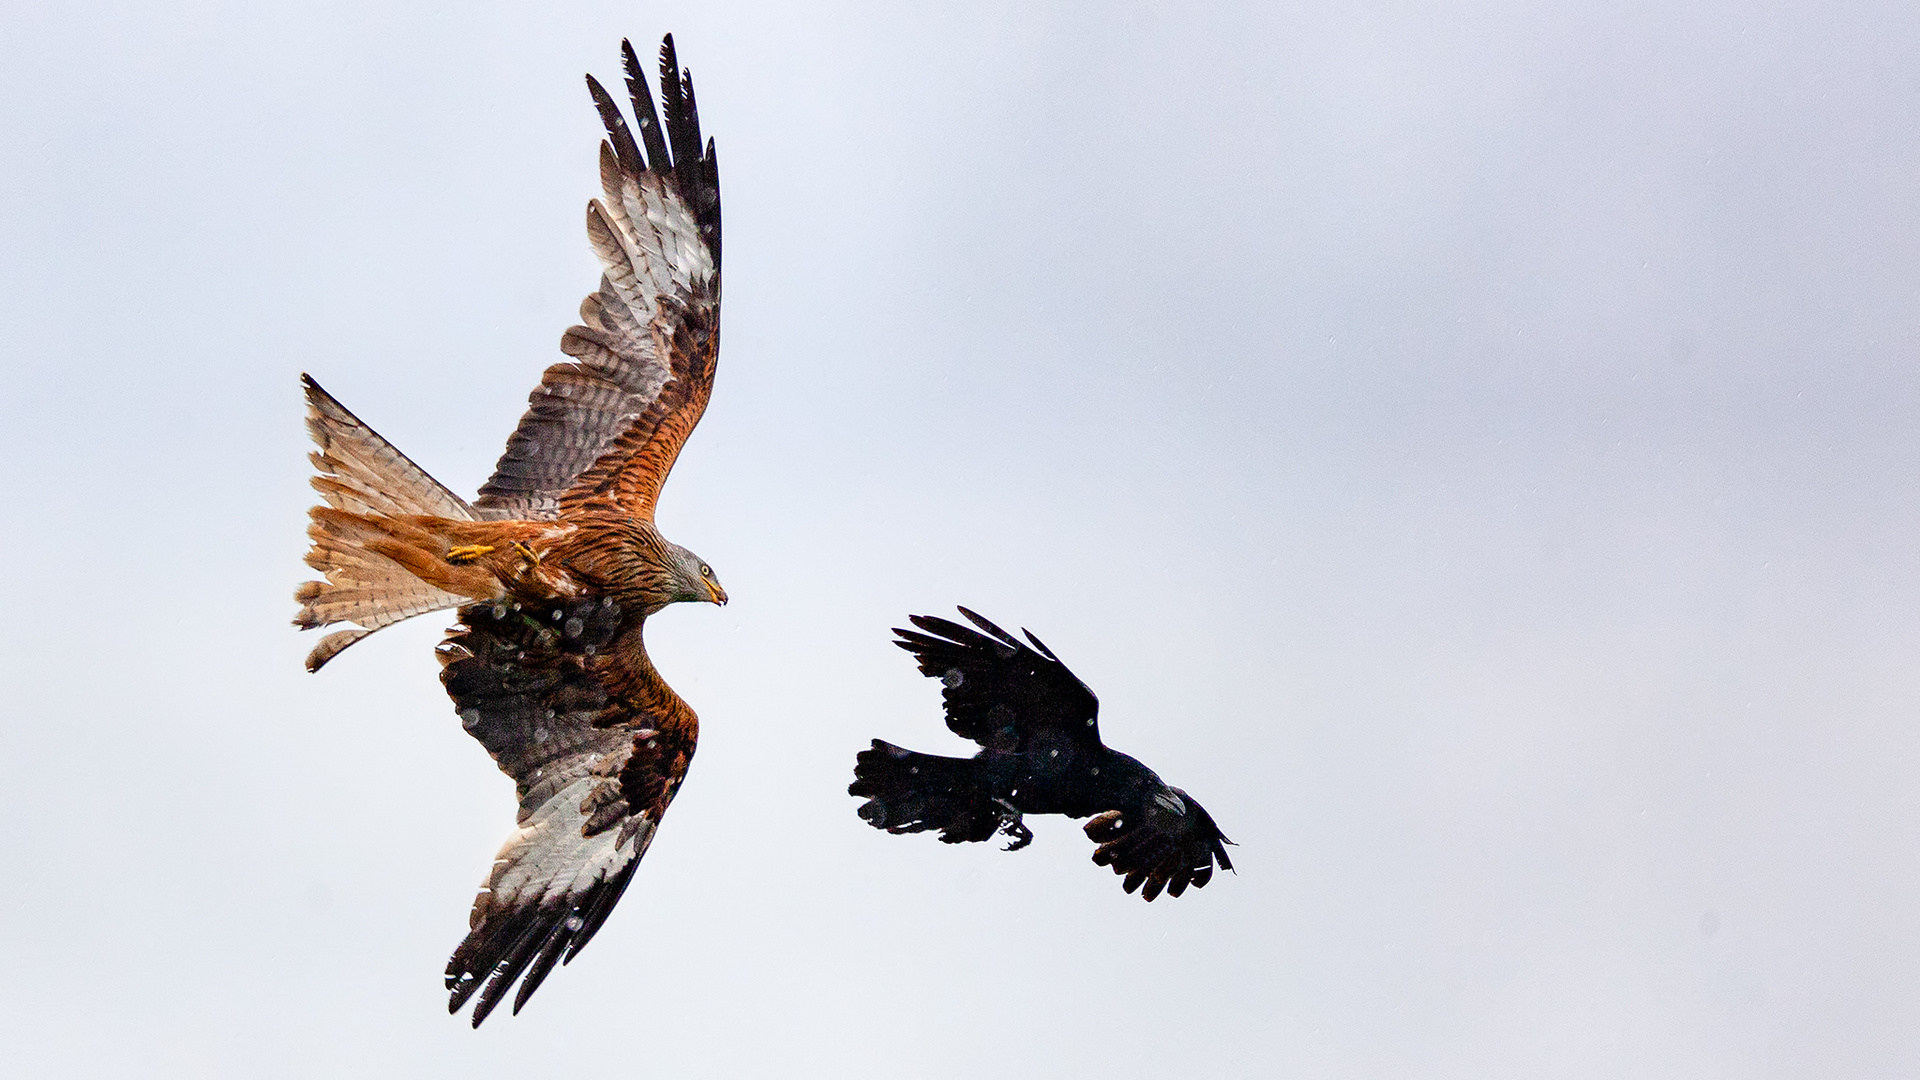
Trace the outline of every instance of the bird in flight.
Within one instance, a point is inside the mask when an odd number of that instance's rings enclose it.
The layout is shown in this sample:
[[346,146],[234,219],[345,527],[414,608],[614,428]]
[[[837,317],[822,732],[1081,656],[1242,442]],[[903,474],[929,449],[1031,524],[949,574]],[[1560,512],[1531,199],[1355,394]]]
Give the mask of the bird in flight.
[[1123,889],[1152,901],[1163,891],[1175,896],[1208,883],[1215,867],[1233,870],[1224,846],[1230,843],[1203,807],[1137,760],[1102,744],[1097,724],[1098,698],[1030,631],[1025,643],[963,606],[959,610],[978,630],[932,616],[910,616],[918,631],[895,628],[895,644],[913,654],[922,674],[940,680],[948,728],[983,748],[967,760],[917,753],[877,739],[858,755],[849,794],[867,799],[858,812],[871,826],[893,833],[939,830],[942,842],[983,842],[998,832],[1011,838],[1006,850],[1023,849],[1032,839],[1024,814],[1061,814],[1075,819],[1092,816],[1083,829],[1097,845],[1092,860],[1123,876]]
[[438,648],[442,681],[464,726],[517,784],[518,817],[470,909],[470,932],[453,953],[445,975],[454,1013],[477,993],[471,1024],[477,1027],[519,979],[515,1013],[559,962],[568,962],[593,938],[625,890],[687,771],[697,740],[698,718],[651,664],[642,638],[645,620],[672,603],[728,601],[710,565],[661,534],[653,519],[660,489],[711,395],[719,341],[720,209],[714,143],[702,144],[691,77],[680,70],[670,34],[659,49],[661,121],[635,51],[623,41],[624,66],[635,126],[592,75],[587,86],[607,131],[599,162],[603,195],[587,207],[587,234],[604,274],[560,344],[568,360],[547,368],[493,473],[471,503],[453,494],[304,376],[319,505],[310,511],[308,564],[325,577],[299,586],[297,626],[351,625],[322,638],[305,661],[312,672],[369,633],[413,616],[455,607],[458,622]]

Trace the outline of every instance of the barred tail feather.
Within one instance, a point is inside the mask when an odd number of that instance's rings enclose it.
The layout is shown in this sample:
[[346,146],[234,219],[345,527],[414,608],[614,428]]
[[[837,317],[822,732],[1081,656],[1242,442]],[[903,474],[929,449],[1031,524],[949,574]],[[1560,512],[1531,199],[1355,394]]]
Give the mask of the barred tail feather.
[[314,544],[305,560],[327,578],[303,583],[294,594],[301,607],[293,623],[307,629],[343,622],[355,623],[359,629],[336,632],[323,639],[309,654],[305,666],[314,672],[344,649],[374,631],[407,618],[472,602],[468,596],[442,587],[452,581],[426,581],[409,566],[423,569],[438,552],[408,542],[418,538],[397,521],[315,506],[308,532]]
[[422,515],[465,521],[480,520],[466,501],[451,492],[355,416],[307,375],[302,376],[308,408],[307,428],[318,449],[309,456],[319,473],[311,483],[330,506],[347,511],[395,516]]
[[427,517],[466,521],[477,520],[473,510],[350,412],[309,377],[303,376],[308,406],[308,429],[318,449],[309,456],[319,474],[311,482],[327,505],[313,507],[308,534],[313,543],[305,561],[326,578],[301,584],[294,597],[301,606],[294,624],[306,629],[348,621],[356,627],[329,634],[308,654],[306,667],[314,672],[347,647],[376,630],[413,616],[458,606],[470,598],[445,588],[451,580],[423,580],[422,574],[440,566],[445,543],[417,525],[398,519]]

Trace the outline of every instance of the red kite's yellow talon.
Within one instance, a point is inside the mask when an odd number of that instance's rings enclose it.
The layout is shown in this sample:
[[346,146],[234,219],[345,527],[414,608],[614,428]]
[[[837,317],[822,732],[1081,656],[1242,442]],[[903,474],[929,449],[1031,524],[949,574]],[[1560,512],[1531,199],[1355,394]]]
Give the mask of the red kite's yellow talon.
[[450,549],[446,556],[447,561],[453,563],[469,562],[495,550],[494,546],[477,544],[458,546]]

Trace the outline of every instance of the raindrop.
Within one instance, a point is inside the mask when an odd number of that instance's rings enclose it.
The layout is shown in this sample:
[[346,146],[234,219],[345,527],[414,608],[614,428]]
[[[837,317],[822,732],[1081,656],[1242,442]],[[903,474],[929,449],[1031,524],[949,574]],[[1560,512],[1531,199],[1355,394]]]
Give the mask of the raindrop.
[[477,708],[471,708],[461,711],[460,715],[464,728],[470,731],[479,725],[481,718],[481,711]]
[[960,687],[964,682],[964,675],[958,668],[953,668],[946,671],[941,679],[944,686],[950,689]]
[[549,731],[544,727],[537,727],[534,731],[533,735],[535,743],[544,743],[549,737]]
[[1049,758],[1056,758],[1059,756],[1059,752],[1057,749],[1049,750]]
[[563,618],[563,611],[559,609],[555,609],[552,613],[550,620],[558,622]]
[[1090,774],[1095,776],[1099,775],[1099,769],[1097,766],[1090,769]]
[[576,932],[582,929],[584,925],[584,921],[579,915],[571,915],[565,921],[565,926],[568,931]]
[[578,638],[584,630],[584,620],[577,616],[566,618],[563,624],[563,633],[570,638]]
[[910,775],[918,775],[920,769],[916,766],[911,766],[909,770]]

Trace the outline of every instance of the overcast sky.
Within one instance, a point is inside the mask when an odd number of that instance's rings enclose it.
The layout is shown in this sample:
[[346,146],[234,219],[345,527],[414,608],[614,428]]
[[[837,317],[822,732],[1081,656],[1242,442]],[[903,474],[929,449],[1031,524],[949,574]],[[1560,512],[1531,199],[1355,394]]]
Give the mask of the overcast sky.
[[[1912,3],[1326,4],[978,5],[907,14],[899,4],[339,5],[324,13],[252,3],[99,6],[8,0],[0,42],[0,577],[13,613],[2,622],[0,1051],[22,1076],[1264,1077],[1908,1077],[1920,1072],[1920,13]],[[668,610],[648,626],[655,661],[704,719],[701,753],[632,888],[590,950],[477,1033],[445,1013],[441,971],[512,812],[512,786],[460,727],[436,679],[437,618],[388,630],[311,677],[291,619],[310,496],[297,374],[305,370],[456,491],[483,480],[597,271],[583,236],[600,129],[580,79],[674,31],[720,154],[726,217],[724,344],[716,398],[664,494],[661,526],[718,568],[732,605]],[[870,830],[843,791],[869,738],[964,754],[888,627],[960,603],[1036,632],[1101,695],[1105,736],[1199,798],[1234,840],[1237,874],[1152,906],[1125,895],[1072,823],[1048,818],[1022,853]]]

